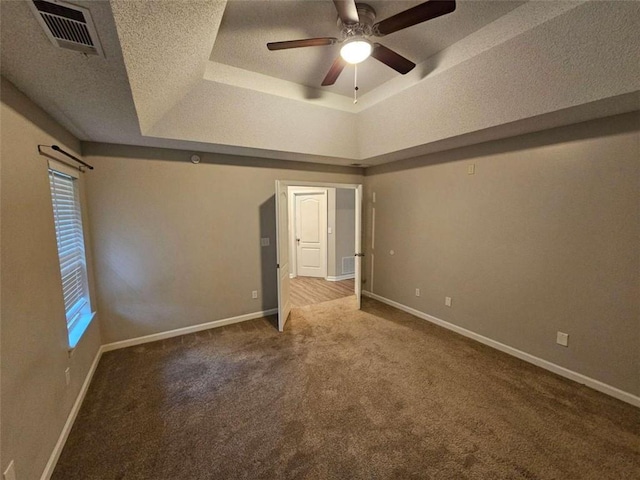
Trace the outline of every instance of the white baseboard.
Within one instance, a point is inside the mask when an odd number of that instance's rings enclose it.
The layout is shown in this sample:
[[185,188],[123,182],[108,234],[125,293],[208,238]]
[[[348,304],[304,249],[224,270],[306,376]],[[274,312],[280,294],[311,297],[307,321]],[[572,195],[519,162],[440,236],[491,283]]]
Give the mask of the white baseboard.
[[326,279],[328,281],[333,281],[331,282],[346,280],[355,278],[355,273],[349,273],[351,274],[347,274],[336,276],[327,276]]
[[41,480],[49,480],[54,470],[75,420],[83,402],[103,351],[101,346],[97,352],[72,408],[64,425],[58,440],[41,476]]
[[197,332],[223,326],[255,319],[270,315],[277,313],[277,308],[265,310],[234,317],[227,318],[196,325],[144,336],[106,344],[102,346],[103,351],[105,352],[156,341]]
[[164,332],[107,344],[100,346],[74,404],[70,412],[60,435],[41,477],[41,480],[49,480],[53,472],[84,399],[102,354],[109,351],[187,334],[259,318],[277,313],[277,308],[271,309],[205,323]]
[[367,291],[362,291],[363,295],[374,299],[403,311],[452,331],[535,365],[571,380],[584,385],[635,406],[640,408],[640,397],[634,395],[589,377],[535,356],[453,324],[394,301]]

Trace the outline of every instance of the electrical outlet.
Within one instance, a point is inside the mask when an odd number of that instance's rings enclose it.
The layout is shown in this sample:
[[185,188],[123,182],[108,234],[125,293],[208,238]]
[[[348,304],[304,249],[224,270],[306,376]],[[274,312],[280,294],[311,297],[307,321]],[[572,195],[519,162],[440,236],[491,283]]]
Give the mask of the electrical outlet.
[[252,299],[257,299],[258,297],[258,292],[257,290],[253,290],[252,293]]
[[452,298],[450,297],[445,297],[445,306],[450,307],[451,307],[452,303]]
[[266,238],[261,238],[261,246],[264,247],[268,246],[270,245],[270,241],[269,237],[264,237]]
[[67,367],[65,370],[65,377],[66,385],[69,386],[70,384],[71,379],[70,374],[70,367]]
[[420,297],[420,290],[421,289],[417,288],[415,290],[415,295],[416,297]]
[[557,338],[556,340],[557,344],[567,347],[568,347],[568,341],[569,335],[566,333],[558,331],[557,334]]
[[475,173],[475,164],[469,164],[467,167],[467,171],[468,175],[474,175]]
[[6,480],[16,480],[15,469],[13,460],[12,459],[8,466],[3,475],[3,479]]

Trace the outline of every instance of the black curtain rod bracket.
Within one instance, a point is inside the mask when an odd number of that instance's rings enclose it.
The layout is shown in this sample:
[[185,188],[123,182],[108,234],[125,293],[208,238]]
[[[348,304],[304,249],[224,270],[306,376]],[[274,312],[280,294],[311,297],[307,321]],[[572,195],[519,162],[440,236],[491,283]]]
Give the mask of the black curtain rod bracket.
[[39,144],[38,146],[38,150],[41,154],[41,147],[47,147],[52,149],[63,154],[64,155],[79,163],[83,166],[89,168],[91,171],[95,168],[82,160],[67,152],[62,149],[57,145],[45,145]]

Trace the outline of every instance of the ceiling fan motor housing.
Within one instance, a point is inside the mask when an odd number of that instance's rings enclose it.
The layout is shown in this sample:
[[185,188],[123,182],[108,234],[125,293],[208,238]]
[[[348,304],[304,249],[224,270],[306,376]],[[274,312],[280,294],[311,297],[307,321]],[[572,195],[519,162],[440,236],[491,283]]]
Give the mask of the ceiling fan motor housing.
[[373,36],[373,26],[376,16],[374,8],[367,4],[361,3],[356,4],[359,20],[359,22],[354,24],[345,24],[339,16],[337,22],[338,27],[341,31],[342,41],[354,37]]

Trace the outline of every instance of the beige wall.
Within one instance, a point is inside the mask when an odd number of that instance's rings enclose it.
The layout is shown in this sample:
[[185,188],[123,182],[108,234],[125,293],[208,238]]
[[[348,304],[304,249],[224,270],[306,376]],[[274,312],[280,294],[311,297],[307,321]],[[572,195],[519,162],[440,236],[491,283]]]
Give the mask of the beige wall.
[[[640,148],[639,117],[637,113],[623,115],[428,156],[368,170],[365,179],[367,220],[371,226],[372,193],[376,193],[375,250],[371,249],[370,227],[365,244],[369,269],[371,253],[375,254],[373,292],[638,396],[640,392],[640,279]],[[558,329],[570,335],[568,348],[555,344]],[[467,175],[467,166],[475,163],[476,175]],[[453,298],[452,308],[444,307],[445,295]],[[421,297],[415,297],[415,288],[421,288]]]
[[355,197],[353,189],[328,188],[328,227],[331,228],[332,233],[328,235],[327,275],[331,277],[342,276],[342,257],[347,256],[352,256],[355,252]]
[[[0,280],[2,301],[1,308],[1,459],[0,468],[4,471],[10,461],[14,459],[17,479],[35,479],[40,477],[59,437],[68,415],[100,345],[98,318],[94,320],[70,358],[68,352],[67,333],[47,168],[47,158],[38,154],[37,145],[55,143],[78,156],[80,149],[79,141],[61,127],[7,81],[2,78],[1,91],[1,156],[2,162],[1,191],[1,267]],[[64,371],[69,366],[71,374],[71,384],[67,388]],[[87,250],[90,255],[91,245],[87,238]]]
[[335,189],[335,226],[334,230],[335,246],[335,258],[334,271],[336,276],[343,276],[342,265],[342,257],[353,257],[355,252],[355,191],[352,189]]
[[[108,343],[259,311],[276,307],[275,232],[275,179],[286,180],[362,183],[359,169],[315,166],[257,159],[242,159],[222,155],[202,154],[203,162],[195,166],[189,162],[190,152],[86,143],[83,149],[86,158],[95,164],[95,174],[88,177],[88,195],[96,261],[96,274],[104,342]],[[260,237],[270,237],[270,247],[260,247]],[[251,299],[252,289],[260,291],[258,300]],[[252,166],[232,165],[238,161],[245,161]]]

